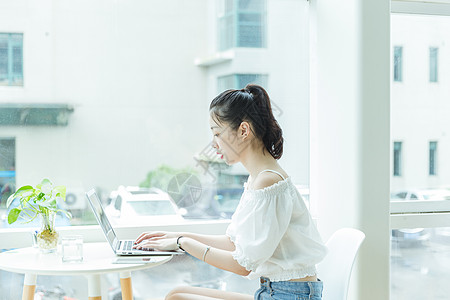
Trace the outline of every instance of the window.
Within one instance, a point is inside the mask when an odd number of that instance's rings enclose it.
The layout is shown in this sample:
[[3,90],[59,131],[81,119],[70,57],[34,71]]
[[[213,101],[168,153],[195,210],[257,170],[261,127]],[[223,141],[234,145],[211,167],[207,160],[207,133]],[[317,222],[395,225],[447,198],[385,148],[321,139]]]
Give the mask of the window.
[[437,158],[437,142],[435,141],[431,141],[429,144],[429,175],[438,175],[436,174]]
[[15,190],[15,180],[16,176],[15,169],[15,138],[0,138],[0,208],[4,207],[7,199]]
[[224,50],[236,47],[261,48],[266,47],[266,0],[222,0],[222,8],[219,14],[219,50]]
[[218,92],[223,91],[227,89],[240,89],[244,88],[248,83],[254,83],[262,86],[267,87],[268,77],[267,75],[257,74],[233,74],[231,75],[222,76],[218,78]]
[[[391,198],[391,252],[390,265],[391,278],[390,299],[420,299],[424,298],[445,299],[450,292],[450,287],[442,284],[433,288],[429,287],[442,278],[447,278],[450,274],[446,265],[442,263],[442,257],[448,255],[449,232],[450,192],[448,185],[450,181],[450,173],[442,172],[437,176],[439,170],[448,170],[450,166],[449,161],[438,158],[438,142],[442,154],[447,152],[445,148],[450,140],[443,132],[450,127],[450,122],[446,116],[448,109],[448,93],[443,90],[428,89],[427,75],[430,82],[438,82],[438,52],[444,53],[448,51],[450,20],[450,4],[438,4],[434,1],[422,1],[418,3],[406,1],[392,1],[391,9],[399,9],[391,15],[391,45],[399,44],[408,49],[408,61],[415,62],[404,72],[408,77],[408,85],[391,85],[391,133],[393,141],[400,140],[408,145],[407,154],[396,153],[395,148],[402,149],[401,145],[394,146],[393,161],[399,160],[405,171],[402,177],[396,177],[395,170],[391,180],[391,191],[406,190],[408,195],[405,199]],[[439,80],[443,84],[449,84],[446,74],[442,68]],[[440,49],[428,45],[439,45]],[[400,70],[398,79],[402,79]],[[434,138],[439,135],[439,142]]]
[[23,85],[23,34],[15,33],[0,33],[0,85],[19,86]]
[[401,176],[401,170],[402,150],[402,142],[394,142],[393,157],[393,175],[396,176]]
[[[188,182],[181,181],[180,196],[191,194],[198,207],[182,207],[183,218],[223,219],[231,216],[242,192],[244,182],[248,176],[245,169],[226,165],[210,147],[211,137],[204,121],[208,114],[209,103],[219,92],[229,88],[242,88],[250,82],[265,86],[272,99],[293,99],[274,109],[289,111],[301,111],[303,119],[307,119],[309,109],[308,88],[294,93],[281,87],[272,90],[268,88],[268,77],[289,86],[301,85],[308,87],[309,74],[303,62],[308,62],[309,39],[306,30],[292,36],[292,28],[307,28],[308,20],[301,17],[310,4],[302,1],[273,2],[269,11],[265,1],[212,1],[192,0],[196,5],[182,5],[183,0],[175,0],[177,7],[163,1],[156,4],[139,1],[107,3],[94,0],[87,5],[75,2],[63,7],[56,7],[50,13],[53,22],[45,22],[24,2],[19,10],[14,4],[7,10],[0,10],[0,20],[6,20],[9,12],[14,11],[14,18],[7,18],[13,27],[21,27],[20,20],[33,16],[39,23],[19,36],[29,36],[26,49],[36,49],[27,55],[27,89],[14,89],[15,103],[10,103],[11,95],[0,93],[0,131],[2,135],[15,137],[15,159],[17,176],[15,186],[36,185],[46,177],[56,185],[66,185],[66,202],[61,203],[61,208],[69,209],[73,216],[69,225],[97,224],[83,193],[95,187],[107,211],[117,224],[126,226],[119,208],[126,208],[126,199],[114,201],[121,188],[157,188],[173,196],[177,191],[169,190],[169,184],[177,181],[180,174],[192,174],[200,180],[202,193],[195,193]],[[204,11],[219,11],[219,3],[225,15],[229,13],[241,29],[239,35],[234,35],[234,46],[265,45],[267,26],[266,13],[272,21],[270,29],[274,43],[280,44],[288,38],[297,42],[289,47],[276,47],[269,53],[265,51],[248,57],[248,49],[234,53],[231,61],[203,66],[192,64],[195,59],[216,51],[219,32],[209,30],[217,26],[217,15],[209,16]],[[286,139],[295,140],[285,151],[287,170],[298,185],[309,185],[309,127],[295,121],[297,116],[284,120],[284,114],[274,112],[277,119],[284,122]],[[0,209],[0,227],[5,230],[22,225],[4,222],[8,212]],[[273,63],[273,55],[285,58],[288,64]],[[180,39],[167,39],[167,35],[185,39],[186,45],[180,50]],[[163,125],[170,119],[177,120],[175,127]],[[139,47],[128,47],[135,40],[140,40]],[[2,38],[15,39],[12,34],[3,34]],[[149,216],[146,225],[157,221]],[[51,34],[42,34],[42,25]],[[248,37],[256,37],[259,42],[251,41]],[[78,32],[69,35],[60,32]],[[205,165],[215,166],[204,170]],[[245,27],[254,23],[259,26]],[[180,92],[183,97],[173,96]],[[112,23],[108,16],[114,16]]]
[[429,78],[430,82],[437,82],[438,80],[438,48],[432,47],[430,47],[429,52],[429,60],[430,58],[429,65],[430,76]]
[[[212,136],[207,123],[209,104],[218,91],[218,76],[230,74],[228,87],[242,86],[251,81],[267,86],[268,79],[283,83],[267,91],[273,100],[283,99],[281,107],[285,113],[277,118],[283,126],[285,139],[292,141],[285,149],[283,166],[297,185],[309,185],[309,124],[297,119],[309,120],[309,82],[308,63],[309,37],[306,29],[310,21],[302,16],[309,6],[307,1],[271,1],[269,7],[264,0],[246,1],[223,1],[229,8],[231,30],[225,31],[233,38],[225,47],[266,47],[270,31],[272,44],[282,45],[285,40],[293,41],[288,47],[275,47],[270,51],[257,51],[253,48],[237,49],[231,61],[201,67],[194,64],[195,59],[216,52],[220,40],[216,12],[221,1],[190,0],[188,6],[185,0],[163,1],[109,1],[93,0],[88,2],[69,1],[46,10],[45,18],[29,1],[7,1],[1,4],[0,20],[10,28],[25,28],[26,65],[21,66],[26,73],[27,88],[4,89],[9,93],[0,93],[0,137],[15,137],[16,186],[35,185],[47,176],[54,184],[67,186],[66,203],[62,203],[72,214],[69,231],[85,234],[94,234],[90,240],[100,241],[105,240],[97,228],[77,226],[97,224],[84,193],[95,186],[113,226],[139,231],[140,226],[163,225],[157,216],[140,216],[146,221],[133,224],[124,221],[127,198],[113,200],[121,187],[141,190],[152,187],[198,201],[196,206],[185,206],[188,216],[183,214],[183,225],[166,225],[174,230],[199,231],[203,222],[214,224],[208,228],[220,232],[235,209],[243,190],[242,178],[246,178],[245,169],[234,169],[223,163],[215,152],[210,156],[222,173],[214,178],[198,164],[196,157],[211,149]],[[30,229],[21,227],[33,225],[18,222],[9,225],[6,220],[7,210],[0,207],[0,249],[29,246]],[[0,299],[17,299],[14,293],[23,282],[14,277],[10,281],[0,280]],[[186,172],[195,173],[202,185],[202,193],[198,199],[196,186],[180,180]],[[64,286],[62,279],[53,277],[41,285],[49,293],[58,285]],[[169,183],[176,181],[180,191],[168,190]],[[88,295],[67,293],[67,297],[85,299]],[[285,86],[304,86],[294,93]],[[273,57],[283,58],[286,62],[274,62]],[[249,287],[246,282],[239,290],[244,291]],[[34,26],[23,25],[26,19]],[[163,298],[162,291],[153,297]],[[0,272],[0,278],[5,278],[5,272]],[[6,107],[13,100],[14,107]]]
[[395,47],[394,48],[394,59],[393,63],[394,77],[394,81],[399,82],[403,81],[402,80],[402,74],[403,54],[403,47],[397,46]]

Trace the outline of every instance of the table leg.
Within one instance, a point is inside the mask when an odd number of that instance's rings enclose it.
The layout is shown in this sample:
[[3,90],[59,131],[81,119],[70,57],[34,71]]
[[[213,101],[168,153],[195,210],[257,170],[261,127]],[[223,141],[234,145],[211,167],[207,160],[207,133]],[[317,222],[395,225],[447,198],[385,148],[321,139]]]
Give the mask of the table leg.
[[122,299],[125,300],[133,300],[132,287],[131,276],[131,272],[127,271],[128,272],[121,272],[120,275],[120,279],[122,294]]
[[23,289],[22,300],[33,300],[35,292],[37,275],[35,274],[25,274]]
[[101,300],[101,279],[100,275],[96,274],[97,275],[89,275],[87,276],[88,280],[88,299],[91,300]]

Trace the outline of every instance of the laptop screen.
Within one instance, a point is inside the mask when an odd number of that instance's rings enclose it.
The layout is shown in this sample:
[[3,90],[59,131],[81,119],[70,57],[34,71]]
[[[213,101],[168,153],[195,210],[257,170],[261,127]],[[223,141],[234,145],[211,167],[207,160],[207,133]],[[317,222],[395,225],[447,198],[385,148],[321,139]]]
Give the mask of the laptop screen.
[[116,240],[116,235],[105,213],[100,200],[94,189],[92,189],[86,193],[86,195],[88,199],[95,216],[103,231],[108,241],[113,248],[114,250],[115,243],[114,245],[115,238]]

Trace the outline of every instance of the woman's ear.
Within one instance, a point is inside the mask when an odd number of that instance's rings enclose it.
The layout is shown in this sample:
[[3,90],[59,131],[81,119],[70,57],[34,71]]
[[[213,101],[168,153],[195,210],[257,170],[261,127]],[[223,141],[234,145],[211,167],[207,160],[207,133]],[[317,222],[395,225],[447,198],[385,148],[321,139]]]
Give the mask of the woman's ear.
[[250,125],[248,122],[244,121],[240,123],[239,132],[240,137],[244,140],[251,134]]

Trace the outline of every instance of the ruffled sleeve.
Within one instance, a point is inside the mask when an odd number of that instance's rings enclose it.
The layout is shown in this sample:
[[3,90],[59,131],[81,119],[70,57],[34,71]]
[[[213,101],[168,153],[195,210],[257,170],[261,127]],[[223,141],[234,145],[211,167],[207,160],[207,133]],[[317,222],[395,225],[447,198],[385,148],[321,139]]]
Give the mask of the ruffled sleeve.
[[260,190],[247,190],[245,191],[228,227],[226,232],[235,246],[235,250],[232,254],[235,260],[249,271],[253,271],[272,256],[280,241],[286,231],[291,219],[293,206],[292,197],[287,196],[289,190],[284,181]]

